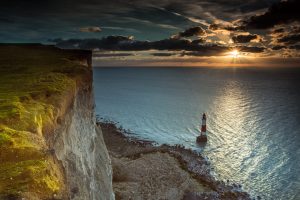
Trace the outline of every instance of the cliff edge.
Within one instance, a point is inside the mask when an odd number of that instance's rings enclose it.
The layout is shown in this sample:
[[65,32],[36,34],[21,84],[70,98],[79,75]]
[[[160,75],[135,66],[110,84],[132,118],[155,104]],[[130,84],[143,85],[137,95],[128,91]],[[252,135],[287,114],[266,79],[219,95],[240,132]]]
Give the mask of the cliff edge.
[[79,50],[62,50],[52,46],[45,46],[37,44],[25,45],[1,44],[0,49],[0,199],[114,199],[112,187],[112,177],[111,164],[100,127],[96,129],[95,123],[91,60],[91,52]]

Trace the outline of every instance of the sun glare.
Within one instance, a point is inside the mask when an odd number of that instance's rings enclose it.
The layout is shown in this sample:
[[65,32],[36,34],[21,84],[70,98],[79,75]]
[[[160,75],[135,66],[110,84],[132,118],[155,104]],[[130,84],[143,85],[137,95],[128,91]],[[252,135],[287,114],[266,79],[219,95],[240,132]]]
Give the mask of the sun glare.
[[229,51],[229,55],[233,58],[237,58],[241,55],[240,54],[238,50],[234,50],[230,52]]

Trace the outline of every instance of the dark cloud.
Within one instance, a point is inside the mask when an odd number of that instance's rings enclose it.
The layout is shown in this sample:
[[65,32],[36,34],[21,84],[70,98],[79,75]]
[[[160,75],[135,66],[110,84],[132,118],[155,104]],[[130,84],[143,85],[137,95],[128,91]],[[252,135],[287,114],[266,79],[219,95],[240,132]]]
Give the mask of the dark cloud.
[[245,21],[244,24],[247,28],[262,29],[272,28],[274,26],[279,24],[288,23],[296,21],[300,21],[300,14],[299,10],[300,6],[300,1],[298,0],[285,0],[287,1],[282,1],[273,5],[264,13],[260,15],[253,16],[248,20]]
[[91,49],[110,50],[131,51],[152,50],[150,49],[159,50],[168,50],[179,51],[181,50],[192,51],[211,52],[209,53],[218,52],[223,52],[229,49],[225,46],[213,45],[200,45],[196,43],[189,40],[172,38],[149,42],[151,41],[141,41],[135,40],[131,37],[119,36],[108,36],[110,37],[105,37],[101,39],[73,39],[63,40],[59,39],[51,40],[56,42],[56,46],[63,48],[70,48]]
[[286,35],[278,39],[277,40],[278,43],[292,44],[296,44],[296,43],[300,42],[300,34],[295,34],[293,35],[290,34]]
[[78,31],[83,32],[101,32],[102,31],[100,27],[83,27],[78,29],[80,30]]
[[150,55],[161,57],[169,57],[177,54],[173,53],[153,53]]
[[300,45],[294,45],[289,47],[291,49],[297,50],[300,50]]
[[236,48],[241,52],[256,53],[260,53],[264,52],[266,48],[264,47],[248,46],[237,46]]
[[278,45],[274,46],[273,45],[272,50],[280,50],[286,48],[286,46]]
[[258,36],[254,34],[253,35],[249,34],[250,35],[237,35],[232,37],[233,42],[236,43],[249,43],[250,41],[258,38]]
[[[100,39],[67,39],[69,40],[56,39],[51,41],[56,41],[56,46],[63,48],[67,48],[92,49],[120,51],[131,51],[154,50],[182,51],[197,52],[197,54],[204,56],[221,55],[229,51],[232,48],[223,45],[213,44],[203,44],[196,42],[184,39],[172,38],[162,40],[154,41],[144,41],[134,40],[133,37],[117,36],[111,36]],[[238,49],[243,52],[258,53],[263,52],[265,48],[259,47],[237,46]]]
[[182,38],[186,37],[201,36],[205,35],[205,33],[206,33],[204,29],[199,26],[195,26],[197,27],[192,27],[186,30],[179,33],[174,37]]

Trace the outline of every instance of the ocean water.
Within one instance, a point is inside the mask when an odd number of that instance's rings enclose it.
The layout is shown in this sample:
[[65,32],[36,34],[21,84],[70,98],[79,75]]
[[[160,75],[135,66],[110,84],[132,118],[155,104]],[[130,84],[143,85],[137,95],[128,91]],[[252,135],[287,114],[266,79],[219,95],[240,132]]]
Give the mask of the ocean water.
[[[300,69],[294,68],[279,68],[275,69],[265,68],[131,68],[100,68],[94,67],[94,86],[96,105],[96,113],[103,118],[119,122],[122,127],[131,130],[137,137],[155,141],[160,144],[182,144],[187,147],[200,151],[209,159],[215,176],[222,180],[228,180],[241,184],[244,190],[255,196],[259,195],[264,199],[300,199]],[[201,117],[203,112],[207,112],[208,143],[203,147],[199,147],[195,142],[196,136],[200,133]]]

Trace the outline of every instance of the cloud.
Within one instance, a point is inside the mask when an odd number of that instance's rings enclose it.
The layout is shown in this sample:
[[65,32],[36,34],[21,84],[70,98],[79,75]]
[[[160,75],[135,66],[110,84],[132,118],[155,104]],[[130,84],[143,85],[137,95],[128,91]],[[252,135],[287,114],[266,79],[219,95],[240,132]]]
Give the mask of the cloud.
[[103,26],[101,27],[104,31],[106,29],[109,30],[120,31],[124,31],[137,33],[141,32],[137,30],[132,28],[117,27],[107,26]]
[[300,26],[293,26],[292,25],[291,30],[292,28],[291,33],[300,33]]
[[208,56],[218,56],[223,54],[228,51],[229,51],[229,48],[225,48],[227,49],[221,49],[223,50],[217,49],[214,50],[212,49],[209,51],[202,52],[198,51],[186,51],[181,53],[180,55],[183,56],[193,56],[197,57]]
[[220,30],[235,31],[241,31],[245,30],[245,27],[243,26],[236,26],[229,24],[224,24],[214,23],[210,25],[209,28],[211,30]]
[[[221,55],[229,51],[232,48],[224,45],[208,43],[202,43],[197,40],[193,41],[185,39],[171,38],[155,41],[142,41],[136,40],[131,36],[110,36],[100,39],[70,39],[66,40],[58,39],[50,40],[56,42],[56,46],[62,48],[93,49],[115,51],[132,51],[155,50],[182,51],[197,52],[197,56],[212,56]],[[238,49],[243,52],[258,53],[263,52],[266,48],[258,47],[238,46]],[[156,54],[156,56],[163,56],[161,55]],[[167,56],[167,54],[164,55]]]
[[153,53],[150,55],[161,57],[167,57],[172,56],[177,54],[174,53]]
[[274,34],[281,33],[285,32],[285,29],[283,28],[279,28],[272,30],[273,35]]
[[291,49],[297,50],[300,50],[300,45],[294,45],[289,47]]
[[259,37],[255,34],[251,34],[247,35],[237,35],[232,37],[233,42],[236,43],[248,43],[255,39],[256,39]]
[[188,29],[186,29],[186,30],[179,33],[175,37],[177,36],[179,38],[186,37],[201,36],[205,35],[205,33],[206,33],[204,29],[199,26],[195,26],[197,27],[192,27]]
[[[179,28],[175,26],[168,24],[159,23],[154,21],[144,20],[146,19],[141,19],[133,17],[122,17],[120,20],[123,22],[135,23],[142,24],[144,26],[146,25],[155,27],[159,27],[165,29],[173,29],[178,30]],[[154,13],[155,8],[154,10],[152,10]]]
[[264,52],[266,48],[264,47],[248,46],[238,46],[235,48],[242,52],[251,53],[260,53]]
[[292,34],[294,35],[289,34],[289,35],[284,36],[278,39],[277,40],[278,43],[292,44],[296,44],[296,43],[300,42],[300,34]]
[[194,40],[193,39],[192,43],[195,44],[205,43],[207,41],[203,38],[199,38]]
[[286,46],[278,45],[274,46],[273,45],[272,50],[280,50],[286,48]]
[[191,22],[202,25],[206,27],[207,27],[211,24],[207,23],[207,21],[206,20],[197,18],[195,17],[190,17],[189,15],[189,17],[182,14],[180,14],[176,12],[168,10],[164,8],[158,8],[164,11],[169,12],[177,16],[179,16],[185,19],[186,19]]
[[300,6],[300,1],[298,0],[286,0],[278,3],[274,4],[264,13],[263,14],[250,17],[248,20],[244,21],[244,24],[247,28],[252,29],[265,29],[274,27],[275,25],[293,22],[296,21],[300,22],[300,14],[299,10]]
[[101,32],[102,31],[100,27],[83,27],[78,29],[80,30],[78,31],[83,32],[92,32],[96,33],[97,32]]
[[288,25],[284,26],[282,25],[275,29],[271,30],[270,34],[268,35],[271,37],[271,41],[272,41],[270,45],[274,45],[275,46],[271,48],[278,51],[279,46],[286,46],[288,49],[289,45],[293,45],[299,43],[300,43],[300,27],[297,23],[297,25]]

